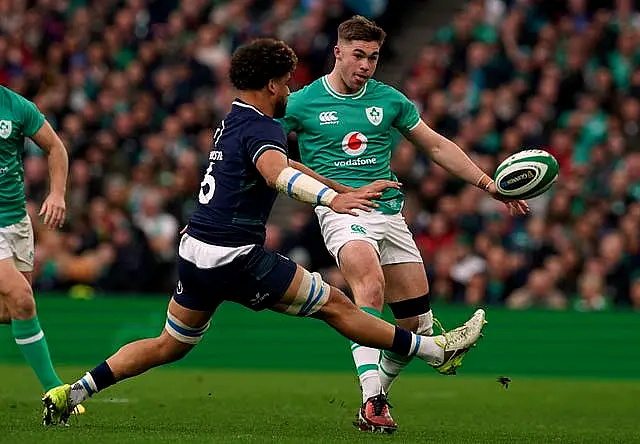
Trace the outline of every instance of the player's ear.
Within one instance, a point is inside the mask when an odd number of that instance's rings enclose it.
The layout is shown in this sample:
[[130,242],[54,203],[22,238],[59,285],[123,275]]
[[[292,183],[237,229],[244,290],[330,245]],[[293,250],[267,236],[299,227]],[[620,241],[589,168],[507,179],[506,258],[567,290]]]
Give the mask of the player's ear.
[[274,79],[270,79],[267,85],[267,91],[272,95],[277,95],[278,93],[278,87],[277,83]]
[[334,55],[336,59],[339,59],[341,55],[341,49],[339,45],[337,43],[334,47]]

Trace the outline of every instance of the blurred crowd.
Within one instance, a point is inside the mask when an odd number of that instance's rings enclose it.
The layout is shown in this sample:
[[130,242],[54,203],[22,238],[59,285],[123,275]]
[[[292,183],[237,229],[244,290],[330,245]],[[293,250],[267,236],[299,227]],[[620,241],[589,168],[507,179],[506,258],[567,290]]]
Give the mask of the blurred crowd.
[[[501,205],[474,188],[458,182],[404,140],[398,144],[392,160],[394,169],[405,186],[407,197],[404,212],[425,261],[434,299],[471,304],[505,304],[511,308],[544,307],[557,309],[602,310],[619,304],[640,307],[640,56],[640,15],[632,2],[536,1],[473,0],[425,47],[400,88],[417,105],[428,125],[454,140],[487,171],[493,171],[500,160],[524,147],[545,147],[561,162],[561,178],[549,194],[531,201],[532,216],[510,219]],[[28,203],[37,237],[35,283],[38,290],[88,289],[107,292],[158,292],[170,290],[175,282],[175,252],[178,233],[192,212],[213,129],[227,111],[234,94],[226,77],[231,52],[253,36],[277,36],[292,44],[301,61],[292,81],[295,90],[329,70],[337,23],[357,12],[374,18],[392,33],[398,8],[412,3],[381,0],[0,0],[0,82],[32,99],[59,133],[71,154],[67,225],[60,232],[46,230],[38,224],[37,209],[47,190],[47,164],[40,151],[30,143],[26,148],[25,174]],[[269,224],[266,244],[321,272],[332,284],[347,287],[324,247],[311,209],[293,211],[283,224]]]
[[603,310],[614,304],[640,306],[640,119],[640,17],[630,0],[597,3],[585,0],[553,1],[471,1],[423,50],[404,85],[404,90],[422,111],[424,120],[433,128],[451,138],[488,171],[494,171],[498,163],[523,147],[548,149],[558,160],[561,168],[560,179],[552,191],[530,202],[533,215],[522,219],[510,219],[499,204],[484,197],[480,191],[456,182],[438,167],[427,163],[411,144],[401,143],[392,162],[403,182],[414,185],[406,212],[429,270],[434,297],[473,304],[504,303],[510,308],[544,307],[556,309]]
[[[35,286],[41,290],[64,290],[82,284],[85,290],[148,292],[168,291],[175,284],[175,254],[177,235],[193,210],[203,163],[211,145],[211,131],[227,112],[234,95],[227,76],[231,53],[242,43],[258,36],[276,36],[290,42],[301,60],[291,85],[298,89],[326,71],[338,23],[358,12],[386,20],[386,0],[282,0],[274,1],[256,0],[0,0],[0,82],[34,101],[64,141],[70,156],[70,175],[67,224],[62,232],[46,231],[36,222],[36,252]],[[35,222],[37,210],[47,190],[47,165],[41,151],[29,142],[26,148],[25,175],[29,211]]]

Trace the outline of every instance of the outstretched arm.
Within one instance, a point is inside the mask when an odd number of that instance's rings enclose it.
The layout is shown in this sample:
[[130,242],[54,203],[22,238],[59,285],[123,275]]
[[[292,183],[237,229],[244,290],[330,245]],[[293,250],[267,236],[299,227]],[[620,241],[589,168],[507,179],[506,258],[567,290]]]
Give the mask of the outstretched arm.
[[287,157],[281,152],[277,150],[267,150],[260,155],[256,162],[256,167],[266,181],[268,185],[289,196],[302,202],[330,207],[333,211],[357,216],[355,209],[370,211],[370,207],[378,207],[371,200],[381,196],[381,191],[388,186],[383,184],[376,190],[338,192],[303,172],[290,166]]
[[490,193],[495,198],[504,202],[507,206],[511,214],[526,214],[529,210],[525,200],[510,200],[499,195],[493,180],[474,163],[454,142],[439,134],[421,120],[416,127],[409,132],[407,136],[412,142],[423,149],[432,160],[453,175]]
[[432,160],[453,175],[465,181],[488,191],[488,186],[493,180],[485,173],[453,142],[432,129],[421,120],[418,124],[407,136],[412,142],[423,149]]
[[65,204],[65,198],[68,170],[68,155],[63,143],[54,131],[49,123],[46,120],[41,127],[31,138],[46,154],[48,159],[50,182],[50,191],[41,208],[40,215],[44,215],[44,223],[52,228],[59,227],[64,223],[65,213],[66,209]]
[[331,188],[340,193],[344,193],[356,190],[350,186],[343,185],[336,181],[327,178],[317,173],[310,168],[303,164],[299,162],[289,159],[289,166],[315,179],[325,185]]

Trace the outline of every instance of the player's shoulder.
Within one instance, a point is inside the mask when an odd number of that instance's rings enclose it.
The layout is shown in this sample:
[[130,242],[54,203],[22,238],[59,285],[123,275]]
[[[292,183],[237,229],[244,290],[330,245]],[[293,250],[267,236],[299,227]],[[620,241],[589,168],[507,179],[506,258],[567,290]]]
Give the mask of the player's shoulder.
[[289,102],[300,103],[304,102],[304,100],[314,96],[322,93],[323,89],[322,83],[322,79],[319,78],[290,94],[289,98]]
[[0,96],[3,100],[4,101],[8,101],[16,103],[23,103],[21,102],[26,101],[28,100],[16,92],[4,86],[0,85]]
[[375,79],[369,79],[367,86],[367,93],[373,93],[378,94],[394,99],[406,99],[406,96],[400,91],[394,87],[386,83],[379,81]]
[[246,126],[245,130],[245,134],[249,136],[250,139],[264,139],[273,140],[282,143],[286,140],[286,136],[282,127],[279,122],[270,117],[263,114],[257,114],[247,113],[245,123]]
[[22,104],[27,103],[32,104],[32,102],[17,92],[7,87],[0,85],[0,93],[3,97],[8,99]]

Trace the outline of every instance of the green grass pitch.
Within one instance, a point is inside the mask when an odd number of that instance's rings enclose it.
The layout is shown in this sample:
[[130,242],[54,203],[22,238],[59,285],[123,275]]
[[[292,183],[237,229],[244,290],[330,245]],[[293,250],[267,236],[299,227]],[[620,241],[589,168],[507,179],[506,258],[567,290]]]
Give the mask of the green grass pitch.
[[[350,424],[358,406],[359,392],[353,374],[335,373],[195,370],[178,367],[154,370],[136,379],[124,382],[86,402],[87,414],[70,420],[70,427],[44,428],[40,423],[40,393],[27,367],[2,365],[0,369],[0,404],[2,411],[0,422],[0,443],[206,443],[210,442],[231,443],[350,443],[371,442],[416,443],[640,443],[637,403],[640,398],[640,382],[632,380],[563,379],[515,377],[507,390],[492,377],[460,375],[452,377],[436,375],[426,368],[424,373],[403,375],[391,392],[392,413],[400,425],[395,435],[375,435],[358,431]],[[73,381],[87,369],[62,367],[59,374]]]

